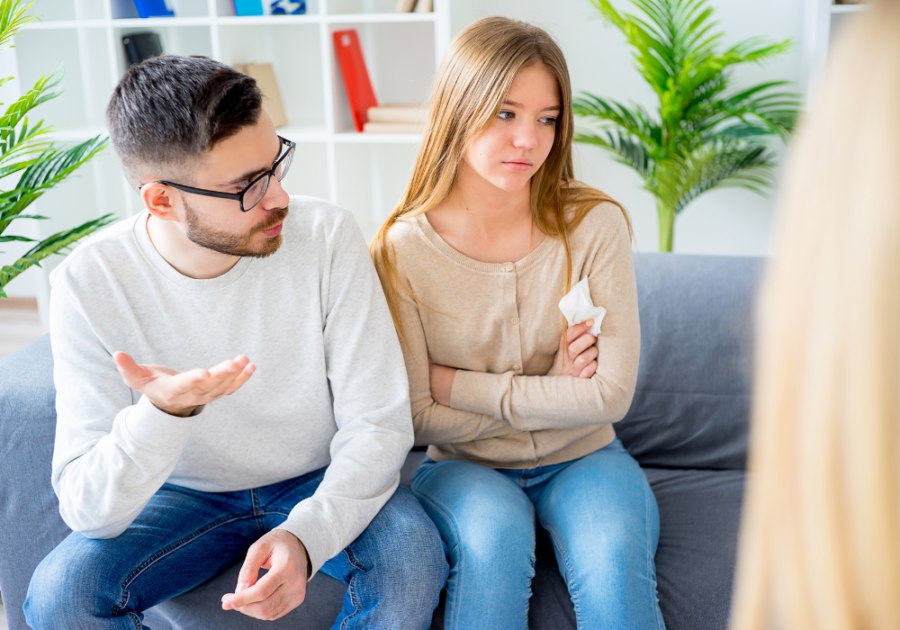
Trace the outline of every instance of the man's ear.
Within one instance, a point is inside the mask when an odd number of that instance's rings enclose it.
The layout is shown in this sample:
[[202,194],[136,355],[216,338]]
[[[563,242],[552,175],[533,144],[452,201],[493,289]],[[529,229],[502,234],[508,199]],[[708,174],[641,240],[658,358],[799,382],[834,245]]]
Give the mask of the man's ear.
[[152,215],[160,220],[171,221],[177,221],[178,219],[175,209],[175,200],[173,196],[175,192],[172,188],[164,184],[154,183],[150,183],[141,187],[139,191],[145,206]]

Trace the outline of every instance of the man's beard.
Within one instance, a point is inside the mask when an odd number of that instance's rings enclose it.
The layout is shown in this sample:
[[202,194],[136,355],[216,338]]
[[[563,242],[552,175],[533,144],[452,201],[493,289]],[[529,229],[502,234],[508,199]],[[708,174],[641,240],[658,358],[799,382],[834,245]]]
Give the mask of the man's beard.
[[185,202],[187,232],[186,236],[193,242],[201,246],[220,253],[233,256],[265,258],[275,253],[279,248],[282,242],[282,234],[264,240],[262,244],[255,247],[251,245],[251,241],[257,233],[273,228],[285,219],[289,211],[287,207],[269,212],[270,219],[264,225],[252,228],[248,234],[237,235],[220,232],[204,224],[199,215],[189,204]]

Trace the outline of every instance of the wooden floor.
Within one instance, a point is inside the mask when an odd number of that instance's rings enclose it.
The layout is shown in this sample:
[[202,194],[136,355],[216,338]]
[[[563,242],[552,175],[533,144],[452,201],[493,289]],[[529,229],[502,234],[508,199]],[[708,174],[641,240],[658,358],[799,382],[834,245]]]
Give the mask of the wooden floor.
[[[30,301],[18,300],[14,298],[9,301],[0,298],[0,359],[4,358],[42,336],[39,318],[36,304]],[[1,625],[0,630],[6,630]]]

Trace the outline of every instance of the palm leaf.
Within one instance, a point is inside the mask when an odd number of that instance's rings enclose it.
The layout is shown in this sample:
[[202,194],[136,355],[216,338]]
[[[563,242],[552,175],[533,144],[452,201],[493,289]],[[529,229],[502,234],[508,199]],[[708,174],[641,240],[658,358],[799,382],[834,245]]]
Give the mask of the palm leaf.
[[761,193],[772,185],[774,159],[768,151],[767,138],[776,134],[785,140],[793,129],[800,109],[800,96],[785,90],[786,81],[769,81],[735,91],[729,89],[732,67],[744,63],[761,63],[792,48],[792,41],[767,42],[760,38],[747,39],[720,52],[719,45],[724,33],[717,31],[710,0],[630,0],[639,15],[617,10],[610,0],[589,0],[607,22],[622,32],[632,49],[636,67],[657,95],[659,109],[652,114],[641,108],[584,92],[574,100],[575,115],[596,125],[596,131],[578,131],[574,140],[599,146],[613,155],[616,160],[633,167],[644,180],[644,188],[656,196],[661,210],[673,215],[683,210],[690,202],[708,190],[723,186],[741,186]]
[[576,134],[576,140],[583,142],[597,145],[613,153],[616,160],[633,168],[645,179],[652,177],[653,161],[647,148],[640,142],[616,130],[606,130],[604,136],[593,134]]
[[59,149],[52,147],[45,149],[38,158],[23,171],[16,188],[0,196],[0,234],[26,208],[48,190],[61,182],[104,149],[108,141],[99,136],[68,149]]
[[22,0],[2,0],[0,3],[0,48],[6,45],[24,25],[38,18],[35,16],[27,16],[26,13],[32,5],[32,3],[23,6]]
[[114,215],[108,214],[99,218],[86,222],[75,228],[59,232],[41,241],[13,263],[0,268],[0,297],[7,297],[3,289],[9,282],[32,266],[40,266],[40,262],[51,255],[61,253],[81,239],[115,220]]

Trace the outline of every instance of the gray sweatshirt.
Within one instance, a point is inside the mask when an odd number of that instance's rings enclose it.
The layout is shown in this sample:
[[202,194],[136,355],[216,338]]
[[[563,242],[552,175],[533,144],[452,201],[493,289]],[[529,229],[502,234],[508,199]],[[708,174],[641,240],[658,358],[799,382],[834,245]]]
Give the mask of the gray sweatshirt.
[[[64,520],[73,530],[94,538],[112,538],[124,532],[164,482],[208,492],[236,491],[283,481],[328,466],[324,479],[314,495],[295,506],[283,526],[306,545],[314,573],[360,534],[397,489],[400,468],[413,441],[407,377],[396,333],[362,234],[350,213],[315,198],[292,197],[280,250],[266,259],[243,257],[228,273],[214,279],[198,280],[181,275],[161,257],[148,237],[146,212],[111,226],[78,247],[51,275],[50,323],[58,419],[51,478]],[[123,383],[111,355],[121,349],[140,363],[159,364],[179,370],[206,368],[244,353],[258,368],[238,392],[211,403],[190,419],[170,416]]]

